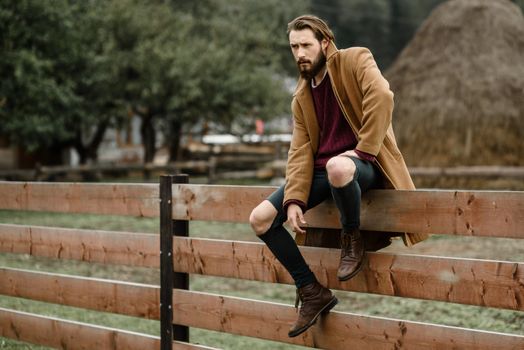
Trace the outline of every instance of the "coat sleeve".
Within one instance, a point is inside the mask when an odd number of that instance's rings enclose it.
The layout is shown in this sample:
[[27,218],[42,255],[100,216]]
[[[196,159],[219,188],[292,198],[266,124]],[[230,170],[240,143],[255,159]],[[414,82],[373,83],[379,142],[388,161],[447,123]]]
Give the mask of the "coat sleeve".
[[286,170],[286,182],[284,196],[284,204],[292,200],[301,202],[305,204],[308,200],[311,184],[313,172],[313,155],[310,137],[302,116],[298,103],[295,99],[292,104],[293,118],[294,122],[292,138],[288,154],[288,158]]
[[382,75],[370,51],[365,48],[358,48],[355,53],[353,71],[362,94],[362,113],[361,127],[358,134],[358,143],[356,148],[360,151],[376,156],[379,152],[387,131],[391,123],[394,103],[393,94],[386,79]]

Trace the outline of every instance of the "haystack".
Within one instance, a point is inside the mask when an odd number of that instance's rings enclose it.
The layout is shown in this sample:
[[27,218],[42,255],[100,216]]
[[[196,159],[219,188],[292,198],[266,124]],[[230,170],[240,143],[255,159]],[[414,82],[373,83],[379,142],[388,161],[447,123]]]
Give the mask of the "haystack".
[[399,144],[409,166],[519,165],[524,166],[524,19],[521,9],[508,0],[452,0],[442,4],[434,10],[421,26],[414,37],[385,74],[395,94],[394,126]]

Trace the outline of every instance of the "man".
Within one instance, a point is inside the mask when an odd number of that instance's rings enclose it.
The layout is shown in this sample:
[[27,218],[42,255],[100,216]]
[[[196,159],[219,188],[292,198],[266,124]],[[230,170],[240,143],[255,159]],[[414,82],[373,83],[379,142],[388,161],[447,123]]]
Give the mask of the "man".
[[[362,193],[372,188],[414,189],[413,184],[401,154],[397,147],[391,124],[393,105],[393,95],[368,49],[355,47],[344,50],[337,50],[332,32],[324,21],[314,16],[307,15],[296,18],[287,25],[291,50],[300,72],[300,77],[292,103],[294,126],[286,172],[286,183],[255,208],[250,217],[251,226],[294,279],[302,305],[296,322],[289,331],[289,337],[297,336],[314,324],[321,313],[326,313],[337,304],[337,300],[330,290],[320,284],[303,258],[294,240],[282,224],[287,221],[295,233],[305,233],[304,212],[332,196],[338,209],[342,228],[341,237],[341,256],[337,276],[342,282],[350,279],[360,271],[364,255],[364,245],[360,229],[360,202]],[[405,245],[411,245],[425,239],[427,235],[413,234],[403,234]],[[387,241],[374,249],[384,247],[390,243],[388,235]]]

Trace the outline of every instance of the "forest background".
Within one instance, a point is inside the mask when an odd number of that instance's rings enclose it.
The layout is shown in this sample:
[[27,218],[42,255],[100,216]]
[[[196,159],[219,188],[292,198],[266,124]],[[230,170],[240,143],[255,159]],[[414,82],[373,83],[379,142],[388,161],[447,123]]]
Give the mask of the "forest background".
[[[183,131],[205,121],[211,121],[223,132],[243,133],[253,131],[255,119],[267,120],[289,113],[290,89],[284,82],[298,75],[290,54],[286,34],[286,24],[299,14],[312,13],[326,19],[334,30],[338,47],[365,46],[372,50],[381,69],[385,70],[410,40],[421,23],[442,0],[297,0],[284,3],[276,0],[201,0],[197,1],[165,0],[5,0],[0,3],[0,76],[0,143],[14,144],[29,152],[60,153],[69,148],[76,149],[81,163],[96,162],[98,149],[108,128],[122,126],[132,114],[141,118],[140,132],[144,148],[144,162],[152,162],[158,146],[156,138],[159,130],[164,134],[170,162],[176,160]],[[517,0],[518,6],[524,7],[524,0]]]

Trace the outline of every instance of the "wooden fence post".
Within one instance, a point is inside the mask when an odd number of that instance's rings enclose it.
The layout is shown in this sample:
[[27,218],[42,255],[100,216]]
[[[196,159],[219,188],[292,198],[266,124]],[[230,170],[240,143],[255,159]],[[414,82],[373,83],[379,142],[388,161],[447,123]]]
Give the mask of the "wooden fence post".
[[172,324],[173,316],[172,297],[173,299],[173,288],[185,289],[189,289],[189,281],[188,274],[180,273],[174,273],[173,266],[173,235],[182,236],[188,236],[188,222],[181,220],[172,220],[172,187],[173,183],[188,183],[188,175],[166,175],[160,177],[160,270],[161,274],[160,309],[161,345],[161,350],[171,350],[173,340],[189,342],[189,328],[185,326],[175,325]]

